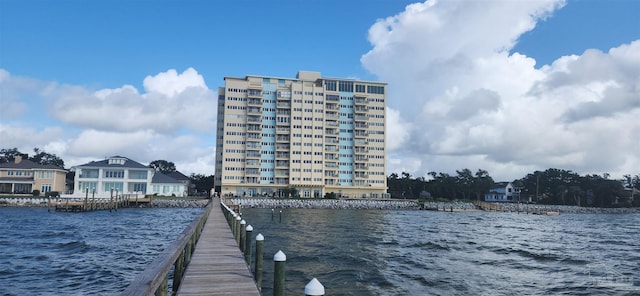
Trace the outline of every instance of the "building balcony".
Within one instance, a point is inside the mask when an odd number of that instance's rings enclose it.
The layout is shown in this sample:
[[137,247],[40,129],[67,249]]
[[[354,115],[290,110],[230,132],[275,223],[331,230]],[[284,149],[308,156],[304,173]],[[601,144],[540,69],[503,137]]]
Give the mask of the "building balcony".
[[262,120],[261,116],[257,116],[253,115],[255,116],[248,116],[247,118],[247,122],[262,122]]
[[252,97],[261,97],[262,95],[262,91],[260,90],[253,90],[249,89],[247,92],[247,96]]
[[331,96],[327,96],[325,100],[327,101],[334,102],[339,102],[339,97],[335,96],[336,97]]
[[291,103],[289,102],[282,102],[278,101],[276,106],[279,108],[289,108],[291,107]]
[[247,105],[252,106],[261,106],[262,104],[262,103],[261,99],[251,98],[247,100]]
[[327,129],[326,131],[325,129],[325,134],[328,135],[337,135],[340,133],[335,129]]
[[358,138],[362,138],[365,137],[365,139],[368,135],[368,133],[366,132],[357,132],[357,130],[354,134],[354,136]]
[[261,91],[263,88],[262,83],[258,82],[249,82],[248,86],[246,87],[250,90],[254,90]]
[[337,138],[333,137],[329,138],[325,138],[325,143],[335,144],[339,143],[338,142]]
[[354,150],[354,151],[356,154],[360,154],[364,153],[365,154],[369,152],[368,148],[366,147],[356,147]]
[[368,121],[368,116],[364,115],[355,115],[354,118],[355,121]]
[[363,97],[355,97],[354,99],[354,103],[357,105],[365,105],[369,103],[368,99],[367,99]]

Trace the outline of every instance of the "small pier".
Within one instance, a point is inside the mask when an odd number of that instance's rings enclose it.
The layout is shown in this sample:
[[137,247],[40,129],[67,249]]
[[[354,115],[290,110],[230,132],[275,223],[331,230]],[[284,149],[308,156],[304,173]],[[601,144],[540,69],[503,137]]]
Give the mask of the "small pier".
[[48,199],[48,206],[49,212],[52,208],[56,211],[71,212],[79,212],[103,210],[117,210],[118,208],[131,207],[136,207],[143,204],[148,204],[152,201],[150,197],[140,197],[136,194],[124,194],[110,197],[111,198],[97,198],[93,197],[91,198],[87,197],[83,198],[59,198],[55,200]]
[[191,259],[176,295],[261,295],[251,272],[220,208],[220,202],[217,197],[213,202],[214,210],[212,210],[206,223]]
[[484,211],[502,211],[502,206],[499,204],[495,203],[491,203],[483,201],[474,201],[473,204],[478,208]]

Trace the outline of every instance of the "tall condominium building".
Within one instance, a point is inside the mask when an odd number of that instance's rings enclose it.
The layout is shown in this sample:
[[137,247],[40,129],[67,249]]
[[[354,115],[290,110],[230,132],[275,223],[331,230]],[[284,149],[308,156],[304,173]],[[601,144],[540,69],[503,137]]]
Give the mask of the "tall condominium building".
[[225,87],[219,88],[215,177],[215,190],[222,195],[253,196],[281,196],[284,190],[295,188],[302,197],[323,197],[332,191],[338,197],[361,198],[381,198],[388,197],[385,170],[385,115],[386,83],[322,77],[320,73],[300,71],[295,79],[249,75],[243,78],[225,77]]

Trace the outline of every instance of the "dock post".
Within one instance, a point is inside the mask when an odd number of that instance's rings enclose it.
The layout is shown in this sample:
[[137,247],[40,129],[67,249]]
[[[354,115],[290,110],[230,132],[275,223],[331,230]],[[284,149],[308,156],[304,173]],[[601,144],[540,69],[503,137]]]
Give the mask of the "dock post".
[[279,213],[279,222],[282,222],[282,210],[280,210]]
[[155,292],[155,296],[167,296],[168,292],[168,276],[165,276],[162,282],[162,283]]
[[173,291],[173,295],[175,295],[176,294],[182,280],[183,275],[184,271],[184,264],[185,250],[183,249],[182,253],[177,259],[174,266],[174,272],[172,289]]
[[285,280],[285,268],[286,256],[280,249],[274,256],[274,273],[273,296],[284,296]]
[[245,258],[245,259],[250,269],[251,265],[251,243],[253,227],[251,225],[247,225],[246,227],[245,242],[243,251]]
[[315,278],[313,278],[305,287],[305,288],[304,292],[306,296],[324,296],[325,294],[325,290],[323,285]]
[[230,227],[232,231],[232,234],[235,239],[236,235],[236,222],[237,214],[235,213],[233,213],[232,217],[231,215],[231,220],[229,221]]
[[81,210],[86,211],[88,210],[88,195],[86,195],[84,201],[83,205],[83,209]]
[[239,242],[239,244],[240,250],[244,252],[245,246],[245,239],[246,235],[245,231],[246,227],[246,222],[243,218],[240,223]]
[[111,189],[110,192],[110,196],[109,205],[108,205],[110,213],[112,211],[113,195],[113,189]]
[[274,219],[274,209],[271,209],[271,221],[275,220]]
[[116,188],[115,203],[114,205],[115,211],[118,211],[119,196],[119,192]]
[[240,226],[242,218],[241,218],[239,214],[236,218],[235,225],[236,223],[236,231],[235,236],[236,242],[239,246],[240,240]]
[[256,262],[255,266],[254,277],[259,290],[261,290],[262,281],[263,265],[263,255],[264,241],[264,237],[260,232],[256,237],[256,243],[255,262]]

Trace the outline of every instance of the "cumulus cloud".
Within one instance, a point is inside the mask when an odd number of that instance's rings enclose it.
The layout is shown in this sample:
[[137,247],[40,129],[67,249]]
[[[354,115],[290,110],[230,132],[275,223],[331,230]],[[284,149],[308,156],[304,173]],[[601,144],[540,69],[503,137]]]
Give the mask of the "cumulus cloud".
[[217,95],[204,84],[204,78],[192,67],[182,73],[172,70],[145,77],[143,93],[130,84],[115,88],[93,90],[84,86],[61,84],[23,77],[14,76],[4,69],[0,69],[0,99],[4,108],[0,113],[0,143],[3,148],[18,148],[21,152],[29,153],[36,147],[60,156],[68,167],[115,155],[122,155],[144,163],[159,159],[172,161],[187,174],[194,173],[212,174],[214,170],[214,144],[207,144],[214,138],[217,107]]
[[130,132],[148,129],[163,133],[170,133],[175,132],[182,128],[187,128],[203,132],[213,132],[215,125],[215,117],[217,104],[214,92],[208,89],[202,77],[194,69],[190,68],[179,74],[173,69],[153,76],[147,76],[144,80],[145,93],[140,94],[135,87],[128,85],[119,88],[91,91],[81,87],[73,86],[63,86],[51,91],[51,95],[57,99],[53,108],[53,116],[68,124],[81,126],[104,131]]
[[[453,173],[460,168],[486,169],[498,180],[513,180],[537,169],[556,168],[570,169],[582,173],[611,173],[618,176],[636,173],[640,163],[640,125],[637,120],[640,113],[640,41],[633,41],[605,52],[590,49],[579,55],[560,57],[553,63],[536,69],[534,59],[511,50],[522,34],[535,28],[535,24],[565,5],[564,1],[428,1],[407,6],[400,14],[379,20],[368,30],[372,49],[361,58],[362,65],[389,85],[388,107],[396,112],[387,117],[389,138],[394,138],[389,147],[389,173],[408,169],[410,173],[421,176],[430,171]],[[407,162],[420,166],[408,167]]]

